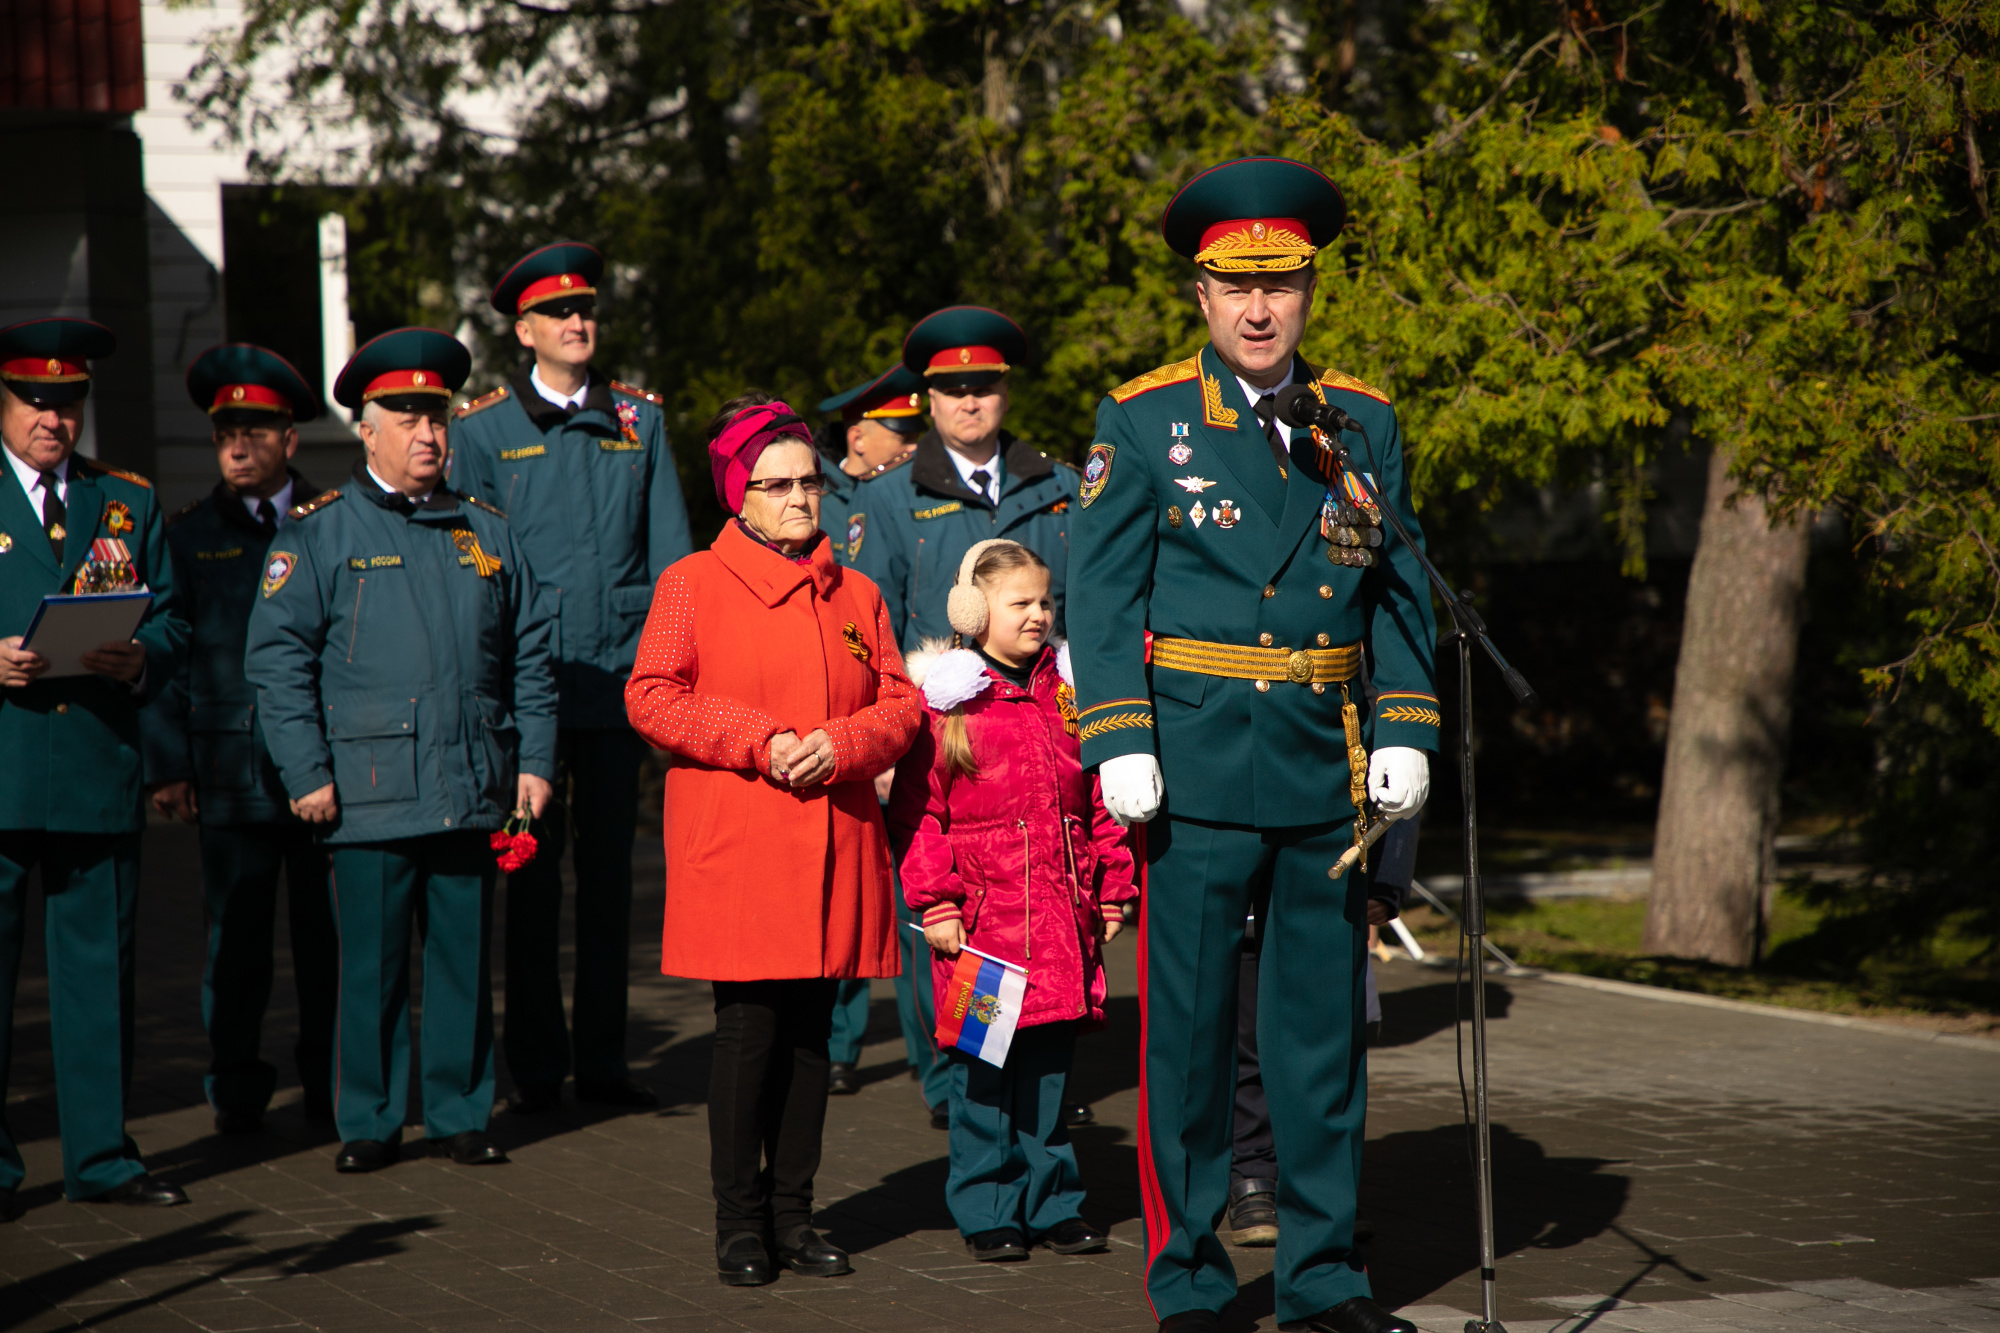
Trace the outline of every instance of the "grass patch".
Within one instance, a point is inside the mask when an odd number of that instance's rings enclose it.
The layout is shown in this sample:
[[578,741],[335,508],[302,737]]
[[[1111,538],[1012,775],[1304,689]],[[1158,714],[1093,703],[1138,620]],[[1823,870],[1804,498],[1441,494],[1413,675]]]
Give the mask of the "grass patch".
[[[1641,947],[1646,910],[1644,899],[1577,899],[1536,902],[1489,902],[1488,921],[1492,941],[1522,965],[1825,1012],[1895,1019],[1947,1031],[2000,1034],[2000,969],[1994,941],[1976,934],[1970,912],[1946,919],[1928,940],[1886,948],[1864,934],[1867,923],[1852,914],[1809,901],[1804,892],[1785,889],[1776,896],[1768,948],[1762,963],[1744,970],[1644,954]],[[1408,910],[1405,920],[1427,951],[1448,955],[1457,949],[1457,926],[1426,906]]]

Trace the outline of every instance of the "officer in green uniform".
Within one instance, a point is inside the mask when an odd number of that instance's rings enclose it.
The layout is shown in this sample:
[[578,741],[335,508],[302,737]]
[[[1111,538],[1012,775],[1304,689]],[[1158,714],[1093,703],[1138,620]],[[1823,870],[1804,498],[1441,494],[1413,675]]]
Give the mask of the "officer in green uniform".
[[[1233,161],[1195,177],[1167,208],[1167,243],[1194,262],[1211,341],[1195,355],[1115,388],[1100,407],[1074,525],[1069,587],[1084,764],[1098,767],[1107,808],[1123,821],[1147,821],[1148,886],[1140,939],[1143,1013],[1141,1184],[1148,1231],[1147,1294],[1164,1330],[1213,1330],[1237,1286],[1215,1228],[1228,1202],[1239,944],[1250,902],[1269,901],[1258,983],[1259,1044],[1267,1105],[1280,1159],[1274,1301],[1280,1322],[1335,1333],[1416,1333],[1375,1304],[1352,1237],[1364,1122],[1363,961],[1367,924],[1389,919],[1391,900],[1374,901],[1365,867],[1329,883],[1328,870],[1361,831],[1358,819],[1406,815],[1423,804],[1440,715],[1431,678],[1435,631],[1424,576],[1370,498],[1378,492],[1415,532],[1397,417],[1384,394],[1341,372],[1312,367],[1297,355],[1315,289],[1312,256],[1340,231],[1345,207],[1332,182],[1305,164],[1268,158]],[[1348,472],[1324,435],[1276,422],[1277,392],[1296,384],[1351,415],[1361,428],[1339,434],[1357,462]],[[1370,709],[1359,678],[1365,649],[1379,696]]]
[[[66,1196],[72,1199],[170,1206],[188,1201],[180,1188],[150,1178],[123,1124],[133,1053],[133,945],[143,807],[140,708],[175,676],[189,633],[179,608],[161,515],[147,480],[75,456],[90,385],[88,362],[114,353],[114,335],[91,321],[47,317],[0,329],[0,612],[0,1003],[0,1219],[9,1216],[24,1164],[4,1111],[30,873],[39,868],[44,895],[51,1029]],[[46,595],[143,588],[155,594],[133,639],[85,652],[77,663],[53,661],[22,645]]]
[[249,622],[270,547],[292,506],[318,493],[287,464],[299,447],[294,423],[320,414],[318,396],[285,359],[259,346],[227,345],[208,350],[189,367],[186,386],[197,407],[210,415],[221,478],[211,493],[168,520],[167,540],[192,637],[187,663],[144,714],[147,780],[161,813],[199,825],[209,954],[203,979],[202,1013],[212,1052],[205,1090],[219,1133],[256,1131],[275,1088],[277,1069],[259,1056],[261,1028],[273,981],[273,931],[279,879],[284,874],[299,1021],[294,1057],[308,1118],[331,1118],[332,1030],[338,978],[326,850],[312,827],[295,816],[256,721],[255,695],[242,666]]
[[453,492],[444,482],[448,399],[469,373],[470,356],[455,339],[434,329],[399,329],[365,343],[335,380],[334,399],[356,410],[365,456],[346,485],[299,504],[266,558],[248,639],[245,674],[257,691],[258,720],[295,814],[322,829],[332,849],[333,911],[341,947],[334,1103],[341,1172],[373,1171],[396,1161],[409,1097],[409,946],[414,924],[423,946],[422,1108],[429,1152],[470,1166],[507,1160],[486,1133],[493,1099],[489,933],[496,863],[491,834],[546,805],[555,771],[557,701],[550,659],[551,615],[503,516],[485,502]]
[[1077,493],[1077,471],[1048,457],[1003,429],[1008,400],[1008,373],[1027,358],[1027,340],[1020,327],[1002,313],[974,305],[940,309],[917,324],[906,337],[902,365],[925,379],[933,428],[919,440],[910,464],[869,484],[863,549],[850,562],[880,585],[900,644],[907,653],[927,638],[948,638],[953,634],[945,614],[947,597],[965,552],[978,541],[1004,537],[1031,547],[1053,570],[1058,634],[1062,626],[1069,512]]
[[[839,412],[840,418],[821,439],[822,452],[833,460],[821,506],[820,524],[837,559],[850,566],[865,543],[868,516],[858,502],[866,483],[908,463],[917,437],[923,433],[923,380],[899,363],[878,376],[818,403],[820,412]],[[850,1096],[860,1090],[857,1066],[867,1028],[870,987],[864,979],[838,982],[829,1045],[829,1094]],[[935,1060],[935,1044],[928,1028],[911,1029],[922,1020],[906,973],[896,979],[898,1005],[913,1075],[920,1077]],[[878,791],[886,800],[888,771],[877,780]]]
[[[559,615],[553,646],[561,709],[556,806],[532,828],[542,848],[533,863],[507,876],[505,1053],[516,1091],[512,1109],[533,1114],[559,1106],[563,1080],[574,1071],[578,1100],[640,1109],[658,1104],[653,1092],[632,1080],[626,1056],[629,926],[639,770],[645,749],[629,726],[622,696],[658,576],[693,547],[659,395],[607,378],[590,366],[597,340],[596,296],[604,260],[588,245],[565,242],[538,248],[511,267],[492,290],[492,305],[511,319],[526,354],[509,382],[461,407],[452,434],[453,486],[503,509],[533,573]],[[573,1014],[565,1021],[559,960],[560,866],[566,844],[573,847],[576,890]]]

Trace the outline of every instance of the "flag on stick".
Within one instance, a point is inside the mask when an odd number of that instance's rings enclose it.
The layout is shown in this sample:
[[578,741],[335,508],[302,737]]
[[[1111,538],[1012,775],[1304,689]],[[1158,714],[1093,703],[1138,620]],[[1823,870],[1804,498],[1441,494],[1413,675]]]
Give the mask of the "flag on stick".
[[940,1047],[953,1047],[995,1066],[1003,1068],[1022,1009],[1026,985],[1026,968],[965,946],[961,952],[954,972],[937,1005],[936,1039]]

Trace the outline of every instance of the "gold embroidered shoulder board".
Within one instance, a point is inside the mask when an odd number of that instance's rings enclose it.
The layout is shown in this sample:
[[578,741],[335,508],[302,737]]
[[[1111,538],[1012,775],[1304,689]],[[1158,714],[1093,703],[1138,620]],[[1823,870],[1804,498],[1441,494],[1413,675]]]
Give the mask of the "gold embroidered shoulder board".
[[1158,368],[1131,380],[1112,390],[1110,395],[1115,402],[1122,404],[1142,394],[1158,388],[1195,379],[1199,373],[1199,355],[1186,360]]
[[460,406],[455,415],[461,419],[504,400],[509,396],[509,389],[503,385]]
[[1383,391],[1341,371],[1333,369],[1326,369],[1319,372],[1317,379],[1322,386],[1355,392],[1371,397],[1385,404],[1390,404],[1390,397]]

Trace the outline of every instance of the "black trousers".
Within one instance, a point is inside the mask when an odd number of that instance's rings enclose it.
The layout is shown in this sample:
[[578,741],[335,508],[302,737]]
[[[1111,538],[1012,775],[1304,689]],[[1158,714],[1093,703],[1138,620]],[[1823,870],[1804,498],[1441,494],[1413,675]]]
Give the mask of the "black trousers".
[[814,979],[713,982],[716,1030],[709,1100],[712,1181],[717,1207],[717,1234],[746,1230],[780,1232],[812,1221],[813,1181],[821,1158],[828,1085],[828,1047],[836,980]]

